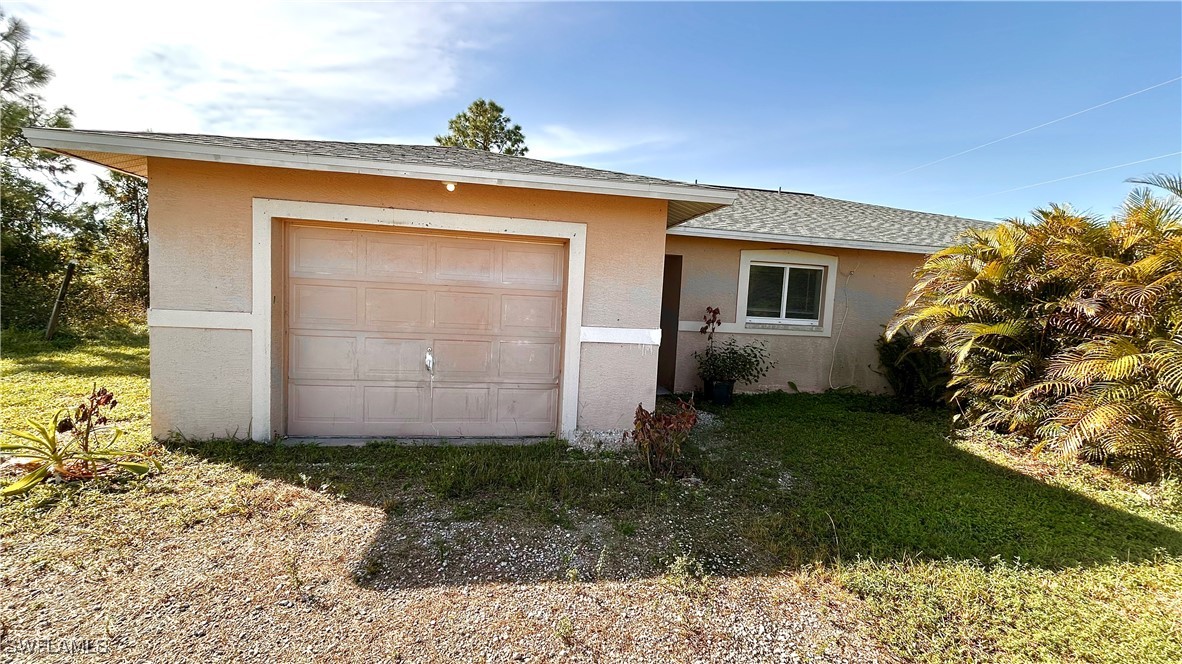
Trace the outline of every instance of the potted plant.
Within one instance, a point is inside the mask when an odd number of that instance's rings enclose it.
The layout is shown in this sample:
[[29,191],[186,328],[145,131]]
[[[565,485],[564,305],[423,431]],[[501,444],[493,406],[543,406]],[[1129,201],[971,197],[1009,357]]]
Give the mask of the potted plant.
[[721,321],[719,308],[708,306],[704,320],[705,324],[700,331],[707,336],[707,347],[703,350],[694,352],[693,355],[698,362],[698,373],[703,382],[705,397],[721,405],[731,405],[733,397],[734,386],[737,382],[753,383],[764,377],[775,364],[770,358],[764,340],[742,344],[733,336],[722,342],[715,342],[714,334]]

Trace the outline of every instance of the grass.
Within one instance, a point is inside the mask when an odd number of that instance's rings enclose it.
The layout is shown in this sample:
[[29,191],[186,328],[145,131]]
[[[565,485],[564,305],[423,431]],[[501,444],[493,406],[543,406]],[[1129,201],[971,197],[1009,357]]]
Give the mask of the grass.
[[0,429],[27,428],[25,420],[48,421],[57,409],[77,406],[93,386],[106,387],[117,395],[120,403],[115,410],[115,424],[126,431],[130,441],[143,445],[150,443],[150,420],[148,374],[148,341],[146,332],[135,330],[122,330],[87,339],[62,334],[52,342],[43,342],[42,333],[4,331],[0,339]]
[[[856,395],[771,395],[746,399],[728,415],[734,450],[722,463],[721,477],[742,477],[746,465],[763,467],[748,473],[747,512],[764,505],[765,516],[753,518],[747,532],[787,562],[819,561],[813,572],[842,586],[862,600],[860,615],[870,630],[907,660],[1178,662],[1182,651],[1182,514],[1141,495],[1147,490],[1100,469],[1063,462],[1032,462],[990,435],[974,434],[949,445],[947,423],[933,414],[911,417],[894,412],[890,400]],[[780,492],[770,488],[770,474],[786,471],[806,484],[799,492]]]
[[[905,659],[919,661],[1061,661],[1162,662],[1182,660],[1182,513],[1162,488],[1136,485],[1100,469],[1052,458],[1032,459],[1010,439],[978,433],[954,435],[944,415],[902,412],[887,398],[833,393],[744,396],[720,415],[725,425],[693,437],[686,460],[698,482],[653,479],[622,456],[581,453],[556,442],[520,447],[409,447],[380,443],[357,448],[282,446],[234,441],[174,441],[165,447],[166,473],[117,485],[36,489],[29,497],[0,504],[0,537],[24,540],[90,532],[67,550],[82,565],[129,555],[138,539],[267,511],[281,512],[295,525],[308,514],[269,481],[381,509],[388,522],[373,547],[400,538],[407,515],[428,506],[458,525],[475,523],[488,530],[539,524],[579,533],[590,523],[603,523],[588,561],[565,557],[555,576],[588,579],[663,576],[673,563],[695,571],[685,579],[765,574],[789,576],[809,592],[851,598],[857,627]],[[3,338],[0,428],[72,403],[97,381],[120,397],[120,425],[146,444],[148,437],[147,341],[139,335],[48,344],[7,332]],[[464,552],[440,536],[428,557],[449,561]],[[387,569],[391,560],[375,553],[358,583]],[[111,517],[121,508],[139,516],[133,524]],[[411,570],[409,583],[433,583]],[[303,574],[293,561],[291,576]]]

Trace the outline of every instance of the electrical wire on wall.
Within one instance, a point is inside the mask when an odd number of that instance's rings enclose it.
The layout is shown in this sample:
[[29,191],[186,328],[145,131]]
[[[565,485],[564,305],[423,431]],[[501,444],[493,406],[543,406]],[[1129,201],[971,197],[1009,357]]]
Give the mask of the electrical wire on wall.
[[837,389],[833,382],[833,374],[835,365],[838,346],[849,312],[849,280],[860,267],[863,261],[860,258],[858,262],[846,275],[843,287],[843,311],[841,319],[835,333],[831,356],[830,367],[828,377],[829,389]]

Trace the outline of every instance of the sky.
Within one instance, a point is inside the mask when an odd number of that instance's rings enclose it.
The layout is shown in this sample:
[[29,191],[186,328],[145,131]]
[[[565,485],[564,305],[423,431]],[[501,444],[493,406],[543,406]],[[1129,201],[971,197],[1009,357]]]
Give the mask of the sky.
[[1154,172],[1182,173],[1182,3],[939,3],[846,3],[460,4],[183,2],[7,3],[6,10],[31,24],[33,53],[57,72],[45,98],[74,108],[78,128],[427,144],[475,97],[494,98],[524,130],[531,157],[688,181],[794,191],[987,220],[1020,217],[1053,201],[1107,217],[1133,187],[1124,180]]

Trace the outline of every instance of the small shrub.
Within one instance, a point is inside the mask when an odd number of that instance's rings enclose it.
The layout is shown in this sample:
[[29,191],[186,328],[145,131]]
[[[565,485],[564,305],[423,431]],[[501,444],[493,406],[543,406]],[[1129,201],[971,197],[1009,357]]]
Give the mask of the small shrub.
[[687,402],[680,400],[670,412],[662,412],[656,407],[651,413],[643,408],[643,404],[639,404],[635,414],[634,429],[626,435],[634,442],[641,462],[652,474],[671,474],[682,458],[684,444],[697,421],[697,413],[692,401]]
[[717,329],[721,324],[720,309],[716,307],[707,307],[700,333],[707,337],[707,348],[694,352],[693,356],[698,362],[698,375],[705,382],[725,382],[754,383],[764,377],[776,364],[770,357],[765,341],[758,340],[742,345],[732,336],[724,342],[716,344],[714,339]]
[[730,381],[753,384],[765,376],[776,363],[771,359],[764,339],[742,344],[733,336],[720,343],[711,342],[705,349],[693,353],[694,358],[698,361],[698,376],[706,381]]
[[946,395],[951,374],[948,360],[938,351],[927,347],[915,345],[912,336],[903,329],[890,339],[882,336],[875,342],[883,375],[899,400],[906,404],[935,408],[945,406],[947,402]]
[[[14,443],[0,443],[0,455],[28,459],[29,470],[24,476],[0,490],[0,496],[11,496],[25,493],[51,476],[63,481],[88,479],[120,471],[128,471],[136,475],[146,475],[154,466],[160,470],[159,462],[146,454],[117,446],[124,431],[109,426],[107,414],[118,404],[114,395],[104,388],[93,389],[87,399],[71,412],[65,409],[59,410],[47,424],[28,421],[33,431],[12,431],[8,433],[22,441]],[[104,443],[98,440],[109,433],[109,437]]]

